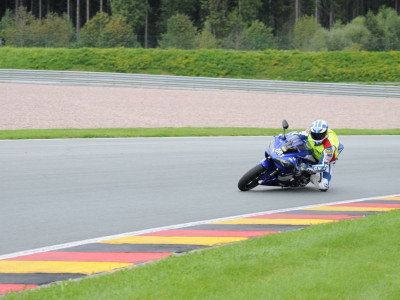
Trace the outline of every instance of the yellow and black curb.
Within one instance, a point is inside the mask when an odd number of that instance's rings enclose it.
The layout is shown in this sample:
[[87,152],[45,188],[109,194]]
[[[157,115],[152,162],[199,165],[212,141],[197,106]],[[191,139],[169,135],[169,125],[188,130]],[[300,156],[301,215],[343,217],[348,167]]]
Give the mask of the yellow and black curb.
[[43,251],[25,255],[17,255],[6,258],[0,260],[0,295],[13,291],[29,289],[54,282],[78,278],[98,273],[106,272],[144,262],[163,258],[173,254],[245,240],[254,237],[277,233],[289,230],[300,229],[307,226],[363,217],[371,213],[384,212],[400,208],[400,195],[364,199],[321,206],[301,208],[279,212],[263,213],[247,216],[207,222],[190,226],[174,229],[161,230],[153,232],[107,239],[99,241],[55,250]]

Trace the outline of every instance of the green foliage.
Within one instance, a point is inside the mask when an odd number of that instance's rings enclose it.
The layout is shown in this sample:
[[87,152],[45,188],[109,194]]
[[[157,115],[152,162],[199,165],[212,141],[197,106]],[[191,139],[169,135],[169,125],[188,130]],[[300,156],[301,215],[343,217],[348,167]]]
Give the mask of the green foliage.
[[133,33],[130,26],[129,26],[125,17],[113,17],[108,24],[107,24],[103,33],[104,40],[104,44],[109,48],[118,47],[138,47],[138,44],[136,40],[136,36]]
[[139,32],[143,28],[145,24],[145,19],[146,13],[149,9],[148,5],[147,5],[146,1],[140,0],[114,0],[111,2],[112,6],[112,15],[116,17],[119,16],[125,17],[135,33]]
[[216,49],[218,46],[217,40],[211,32],[211,27],[209,23],[210,22],[206,22],[204,28],[198,37],[198,44],[200,49]]
[[8,9],[7,9],[4,16],[3,17],[0,21],[0,38],[4,35],[6,30],[9,28],[14,26],[15,25],[14,21],[14,17],[12,11]]
[[[254,0],[107,0],[102,2],[110,18],[124,17],[143,46],[157,47],[161,34],[167,34],[167,21],[173,16],[179,13],[188,16],[197,32],[201,33],[192,47],[234,49],[240,50],[249,48],[264,49],[265,45],[243,47],[248,42],[244,32],[255,22],[259,22],[272,29],[276,48],[284,50],[297,49],[301,51],[325,51],[352,50],[383,51],[400,50],[400,41],[399,0],[365,0],[361,1],[339,0],[300,0],[300,7],[294,6],[297,1],[291,0],[270,1]],[[122,44],[126,47],[137,47],[130,34],[124,43],[121,35],[116,43],[112,38],[112,45],[103,45],[104,37],[95,36],[101,30],[94,28],[83,33],[84,37],[83,42],[71,37],[71,23],[63,24],[53,17],[52,21],[55,26],[46,29],[42,26],[43,18],[38,22],[39,10],[37,5],[33,5],[34,1],[13,1],[0,5],[0,16],[4,16],[0,23],[0,34],[2,41],[9,45],[23,47],[43,46],[48,47],[109,47]],[[42,8],[42,16],[47,17],[58,16],[66,11],[66,1],[47,0],[47,10]],[[100,0],[91,0],[90,5],[90,18],[97,11]],[[84,21],[86,3],[81,0],[81,21]],[[71,1],[72,19],[75,23],[76,2]],[[15,9],[15,4],[27,5],[29,11],[25,8]],[[313,19],[311,15],[318,16],[318,21]],[[101,28],[105,28],[105,24],[99,24]],[[333,27],[334,23],[343,25]],[[90,27],[87,21],[84,27]],[[58,34],[56,28],[63,31]],[[16,13],[14,17],[10,9]],[[205,31],[206,23],[209,28]],[[118,25],[123,26],[120,20]],[[265,38],[260,37],[260,42]]]
[[294,30],[294,48],[303,51],[317,51],[313,47],[313,40],[315,35],[319,33],[322,29],[321,25],[317,22],[315,18],[311,16],[305,16],[298,20],[295,25]]
[[380,51],[384,50],[384,42],[383,44],[384,33],[383,29],[379,25],[378,21],[378,17],[374,15],[371,11],[369,11],[365,18],[365,25],[368,30],[371,34],[371,36],[366,46],[366,50],[373,51]]
[[59,17],[58,15],[51,13],[48,14],[45,19],[41,22],[23,7],[19,7],[11,23],[11,13],[7,14],[2,20],[1,25],[2,29],[0,35],[6,40],[6,45],[20,47],[65,47],[69,45],[74,36],[74,29],[70,20],[67,16]]
[[80,33],[80,41],[84,47],[91,47],[104,48],[106,47],[104,39],[104,32],[107,25],[110,21],[109,15],[105,13],[99,13],[85,24]]
[[237,6],[237,8],[241,17],[242,21],[246,24],[246,27],[250,26],[253,22],[255,22],[254,16],[256,16],[258,11],[259,11],[262,6],[262,1],[260,0],[239,0]]
[[192,21],[196,13],[198,0],[161,0],[160,7],[161,12],[159,21],[160,25],[160,31],[164,33],[167,31],[167,21],[173,16],[177,14],[183,14],[189,16]]
[[390,8],[383,7],[379,12],[376,17],[377,19],[377,23],[380,29],[384,32],[383,41],[384,46],[384,50],[388,51],[391,50],[400,50],[400,17],[394,9]]
[[171,17],[167,22],[167,33],[162,35],[162,39],[160,42],[160,47],[164,49],[172,48],[185,49],[192,49],[195,47],[196,35],[196,28],[195,28],[187,15],[179,14]]
[[237,50],[241,49],[243,44],[244,44],[244,38],[243,31],[246,26],[246,25],[238,9],[234,9],[229,15],[228,18],[228,22],[229,34],[225,40],[224,46],[226,46],[224,48]]
[[29,46],[29,41],[32,37],[36,28],[38,27],[36,22],[34,16],[23,7],[19,7],[16,11],[13,20],[13,24],[9,24],[9,20],[5,20],[5,28],[3,31],[3,36],[5,40],[7,45],[20,47]]
[[82,46],[87,47],[105,48],[122,47],[137,47],[136,36],[133,34],[131,26],[127,22],[126,18],[119,16],[111,18],[105,13],[98,13],[95,17],[85,24],[81,31],[80,37]]
[[351,42],[348,37],[344,34],[344,29],[345,27],[340,23],[336,23],[332,29],[327,33],[327,40],[326,38],[327,49],[330,51],[337,51],[339,50],[348,48],[350,46]]
[[400,82],[400,52],[352,52],[346,51],[324,52],[307,52],[267,50],[263,51],[191,50],[131,49],[118,48],[114,49],[99,49],[91,48],[69,49],[16,48],[0,47],[0,68],[22,69],[74,70],[108,72],[166,74],[186,76],[194,76],[283,80],[319,82]]
[[41,45],[36,46],[49,47],[64,47],[70,43],[74,36],[74,29],[70,19],[69,19],[67,15],[60,17],[53,13],[49,13],[43,21],[41,25],[37,21],[38,29],[38,35],[42,38]]
[[[112,5],[113,15],[98,14],[86,23],[81,30],[80,38],[75,41],[73,25],[68,17],[61,17],[49,12],[41,22],[24,7],[17,8],[14,16],[10,9],[6,11],[0,23],[0,34],[3,44],[16,47],[96,47],[100,48],[121,47],[139,47],[138,40],[144,43],[144,34],[147,14],[148,33],[146,41],[150,39],[150,47],[156,46],[161,37],[160,48],[207,49],[260,50],[274,48],[285,50],[295,49],[310,52],[351,50],[384,51],[400,50],[400,15],[392,8],[382,7],[378,10],[371,10],[364,16],[350,17],[342,11],[338,11],[338,6],[349,7],[354,6],[350,0],[320,2],[319,14],[323,14],[322,7],[329,2],[328,10],[332,10],[337,21],[331,29],[321,26],[314,17],[305,15],[295,23],[293,17],[293,0],[271,1],[251,0],[192,0],[172,1],[162,0],[153,1],[133,0],[113,0]],[[310,11],[315,12],[315,1],[301,1],[301,12]],[[282,12],[282,16],[276,16],[272,19],[268,19],[268,14]],[[161,35],[153,35],[157,30],[165,33]],[[356,12],[360,13],[361,6],[356,6]],[[160,5],[155,7],[157,1]],[[325,22],[319,17],[320,22]]]
[[201,5],[204,15],[206,15],[206,21],[208,21],[210,25],[212,34],[218,38],[222,38],[226,36],[229,32],[227,22],[228,24],[228,19],[229,9],[228,0],[201,0]]
[[241,49],[246,50],[263,50],[273,48],[275,47],[274,37],[272,33],[272,29],[265,26],[262,22],[258,21],[253,21],[250,27],[246,28],[243,32],[243,39],[244,41]]
[[353,20],[350,24],[346,25],[343,29],[343,34],[344,36],[350,44],[343,49],[356,50],[367,50],[368,44],[371,38],[371,34],[364,24],[365,24],[365,17],[358,17]]

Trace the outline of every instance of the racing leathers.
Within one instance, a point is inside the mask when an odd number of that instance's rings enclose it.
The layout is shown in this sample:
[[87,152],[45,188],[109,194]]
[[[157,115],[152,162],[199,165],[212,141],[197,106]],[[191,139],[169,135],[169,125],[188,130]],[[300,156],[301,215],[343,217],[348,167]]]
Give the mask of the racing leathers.
[[343,145],[339,141],[337,136],[335,132],[328,128],[327,137],[321,145],[316,145],[313,139],[308,135],[307,139],[311,149],[313,156],[319,163],[312,165],[301,164],[300,169],[307,171],[311,173],[310,179],[313,184],[321,191],[326,191],[329,189],[329,185],[331,178],[333,166],[339,154],[343,149]]

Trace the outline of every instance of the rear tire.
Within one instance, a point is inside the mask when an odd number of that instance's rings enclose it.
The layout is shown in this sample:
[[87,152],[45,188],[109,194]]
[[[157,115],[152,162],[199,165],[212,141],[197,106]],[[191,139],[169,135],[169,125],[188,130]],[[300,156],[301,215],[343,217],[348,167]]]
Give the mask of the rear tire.
[[246,173],[242,176],[238,183],[238,186],[239,190],[243,191],[247,191],[252,189],[259,185],[258,180],[265,174],[266,170],[261,164],[259,164],[251,169]]

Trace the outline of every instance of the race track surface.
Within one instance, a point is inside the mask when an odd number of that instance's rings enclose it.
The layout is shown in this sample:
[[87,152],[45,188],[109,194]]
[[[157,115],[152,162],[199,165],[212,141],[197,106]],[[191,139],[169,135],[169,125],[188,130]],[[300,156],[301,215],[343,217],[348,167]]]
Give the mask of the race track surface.
[[0,255],[30,249],[158,227],[264,211],[399,193],[398,179],[400,136],[342,136],[345,148],[334,169],[331,189],[326,193],[319,192],[311,184],[302,189],[284,189],[273,187],[261,187],[249,192],[240,192],[237,188],[237,182],[242,175],[262,159],[270,137],[168,138],[30,140],[0,141],[0,161],[2,168],[0,175],[0,185],[2,216],[0,220]]
[[[260,187],[248,192],[240,192],[237,188],[237,181],[245,172],[263,158],[263,151],[272,137],[163,138],[97,139],[0,141],[0,158],[2,169],[0,176],[1,205],[3,213],[0,223],[0,293],[34,287],[56,281],[70,279],[129,266],[142,262],[161,258],[176,253],[244,240],[252,237],[362,216],[371,213],[400,208],[400,197],[377,197],[384,195],[399,195],[397,171],[400,166],[398,155],[400,136],[345,136],[340,138],[346,147],[335,167],[331,189],[326,193],[318,192],[312,185],[298,189],[285,189],[273,187]],[[99,237],[105,238],[75,246],[26,255],[9,253]],[[185,223],[198,222],[193,226],[171,230],[149,230],[149,233],[132,236],[131,232]],[[239,215],[244,216],[231,219],[203,221]],[[272,214],[259,213],[274,210],[283,210]],[[345,202],[327,206],[323,204],[339,201]],[[349,200],[364,198],[361,202]]]
[[105,237],[99,240],[84,243],[80,245],[72,245],[30,253],[20,254],[6,258],[0,259],[0,295],[12,291],[17,291],[34,288],[43,285],[69,279],[75,279],[94,274],[101,273],[132,266],[136,264],[159,259],[174,254],[243,241],[254,237],[278,233],[290,230],[297,230],[309,226],[363,217],[373,213],[386,212],[391,210],[400,209],[400,195],[369,198],[333,203],[317,206],[309,206],[290,210],[286,210],[207,221],[207,222],[178,227],[174,229],[161,229],[139,234],[138,232],[111,237]]

